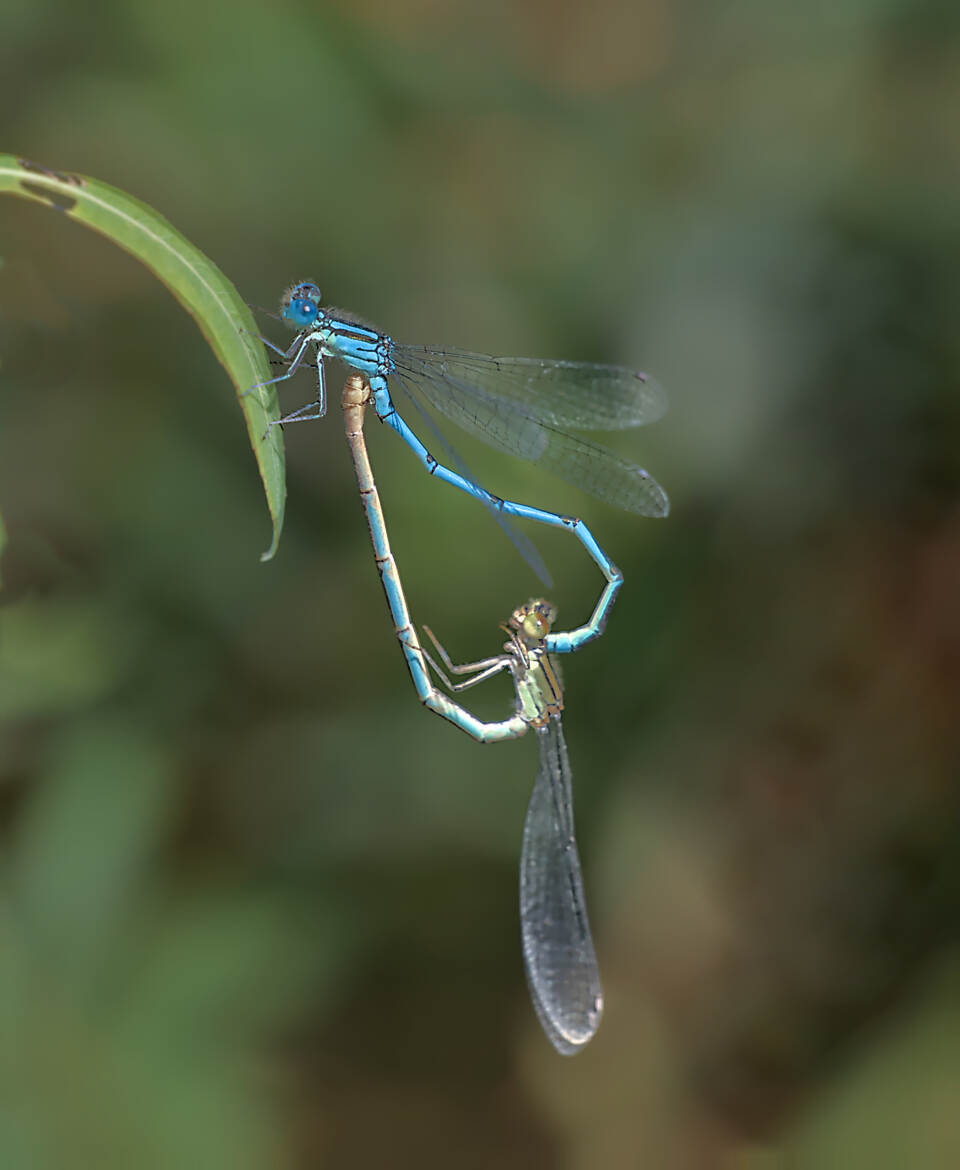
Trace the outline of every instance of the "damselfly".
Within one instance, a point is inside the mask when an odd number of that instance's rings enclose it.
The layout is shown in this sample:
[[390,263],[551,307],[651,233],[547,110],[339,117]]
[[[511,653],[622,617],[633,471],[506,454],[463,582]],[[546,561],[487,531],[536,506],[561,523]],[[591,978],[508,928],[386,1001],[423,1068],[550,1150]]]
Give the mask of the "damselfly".
[[[498,516],[525,519],[575,532],[611,586],[605,606],[581,632],[580,642],[592,641],[602,632],[623,576],[597,543],[586,524],[578,518],[501,499],[478,485],[451,451],[450,458],[460,470],[443,465],[428,450],[396,407],[392,391],[402,393],[449,452],[425,407],[429,407],[494,448],[537,464],[614,506],[649,517],[665,517],[670,507],[665,492],[649,473],[601,445],[570,433],[571,429],[591,430],[622,429],[656,421],[666,410],[666,397],[656,382],[643,373],[624,367],[575,362],[493,357],[451,349],[399,344],[340,310],[322,308],[319,287],[306,281],[293,287],[283,297],[281,317],[299,330],[288,349],[264,342],[289,364],[286,371],[270,382],[287,380],[314,351],[318,371],[317,398],[279,421],[287,422],[321,418],[326,411],[325,358],[338,358],[364,375],[371,389],[375,413],[403,439],[431,475],[484,502]],[[550,578],[532,544],[514,534],[523,554],[543,581]]]
[[[551,604],[539,599],[518,608],[504,627],[508,637],[501,654],[469,664],[455,665],[429,629],[425,627],[449,673],[472,676],[454,684],[419,643],[409,612],[399,572],[391,551],[383,513],[363,437],[363,414],[370,391],[357,374],[348,379],[343,398],[346,429],[377,563],[398,638],[420,702],[482,743],[519,738],[533,727],[538,741],[539,767],[524,825],[520,866],[520,920],[525,969],[534,1007],[551,1044],[562,1054],[575,1054],[590,1040],[598,1027],[603,1005],[602,989],[587,915],[573,820],[571,773],[561,722],[563,703],[561,680],[550,651],[569,652],[583,644],[575,631],[564,635],[550,632],[556,614]],[[461,691],[505,670],[511,674],[516,694],[514,716],[499,722],[483,722],[432,684],[430,666],[451,693]]]

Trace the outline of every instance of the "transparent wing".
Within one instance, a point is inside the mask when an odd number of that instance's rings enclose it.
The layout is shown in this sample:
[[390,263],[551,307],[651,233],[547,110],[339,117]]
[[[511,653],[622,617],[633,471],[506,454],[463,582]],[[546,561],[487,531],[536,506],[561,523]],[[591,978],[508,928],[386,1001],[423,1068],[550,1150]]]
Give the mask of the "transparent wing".
[[489,356],[452,349],[402,345],[394,343],[395,355],[411,374],[473,387],[496,400],[524,407],[533,416],[558,427],[585,430],[615,430],[651,423],[660,418],[667,409],[667,396],[658,383],[645,373],[624,367],[600,364]]
[[521,406],[449,377],[438,378],[423,369],[415,370],[405,365],[405,353],[395,358],[394,376],[413,398],[420,394],[440,414],[494,448],[536,464],[601,500],[627,511],[651,517],[663,517],[669,513],[669,501],[663,489],[649,473],[599,444],[569,433],[552,423],[536,418]]
[[575,1054],[590,1040],[598,1028],[603,1006],[602,988],[585,906],[581,872],[574,834],[570,764],[559,718],[551,718],[545,728],[537,729],[540,765],[525,820],[520,866],[520,920],[525,968],[533,1006],[550,1041],[561,1054]]
[[[480,497],[487,510],[541,582],[550,590],[553,586],[553,579],[535,544],[513,524],[484,497]],[[423,420],[444,451],[447,459],[461,476],[474,484],[480,485],[462,459],[437,426],[433,419],[420,403],[401,378],[400,384],[407,389],[406,397]]]

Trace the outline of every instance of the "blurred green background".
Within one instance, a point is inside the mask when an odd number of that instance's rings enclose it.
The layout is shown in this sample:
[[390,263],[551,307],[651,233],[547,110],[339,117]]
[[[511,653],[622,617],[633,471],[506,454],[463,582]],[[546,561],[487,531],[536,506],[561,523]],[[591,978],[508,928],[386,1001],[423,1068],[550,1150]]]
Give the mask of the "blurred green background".
[[[261,566],[269,522],[233,389],[189,318],[147,272],[107,242],[46,210],[7,199],[0,208],[0,502],[9,532],[0,598],[0,1166],[13,1169],[219,1167],[903,1168],[960,1166],[960,751],[960,283],[960,8],[947,0],[847,0],[835,4],[697,3],[305,3],[6,0],[0,10],[0,149],[108,181],[149,202],[220,265],[249,301],[271,307],[292,279],[316,278],[327,297],[407,341],[645,366],[668,387],[672,411],[661,424],[614,440],[671,492],[667,522],[631,518],[457,437],[471,468],[498,493],[584,515],[628,578],[605,639],[565,665],[578,829],[608,1009],[596,1041],[572,1062],[548,1048],[525,995],[516,918],[516,864],[535,743],[480,747],[418,708],[388,624],[336,408],[324,423],[288,428],[289,516],[277,559]],[[396,438],[371,423],[371,450],[412,607],[462,660],[494,652],[500,619],[539,586],[482,509],[429,481]],[[585,617],[602,582],[576,542],[537,530],[565,625]],[[509,709],[504,680],[475,702],[487,718]],[[282,392],[288,410],[310,397],[307,376]]]

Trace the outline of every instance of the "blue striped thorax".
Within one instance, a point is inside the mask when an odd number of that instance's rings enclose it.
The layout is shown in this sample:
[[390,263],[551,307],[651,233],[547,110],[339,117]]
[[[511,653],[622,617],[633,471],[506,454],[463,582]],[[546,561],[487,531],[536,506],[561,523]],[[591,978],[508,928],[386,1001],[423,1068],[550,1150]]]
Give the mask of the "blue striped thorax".
[[389,356],[392,345],[391,339],[341,310],[325,309],[321,306],[321,292],[316,284],[305,282],[292,287],[284,295],[281,302],[281,318],[303,332],[304,340],[318,344],[323,357],[334,357],[365,373],[388,373],[391,366]]

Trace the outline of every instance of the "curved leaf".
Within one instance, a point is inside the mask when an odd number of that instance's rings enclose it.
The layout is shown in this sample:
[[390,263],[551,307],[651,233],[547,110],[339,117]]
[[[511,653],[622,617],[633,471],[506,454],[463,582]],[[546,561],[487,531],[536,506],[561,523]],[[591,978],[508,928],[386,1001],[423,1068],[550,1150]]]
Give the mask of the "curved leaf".
[[85,176],[53,171],[14,156],[0,154],[0,192],[39,202],[103,234],[141,261],[164,283],[194,319],[236,387],[239,404],[245,416],[251,445],[258,463],[273,524],[273,541],[261,559],[267,560],[275,553],[282,527],[285,499],[285,463],[281,427],[271,427],[266,435],[268,422],[280,418],[275,387],[264,387],[243,398],[244,391],[272,376],[250,311],[234,287],[214,263],[174,229],[171,224],[149,206],[111,186]]

